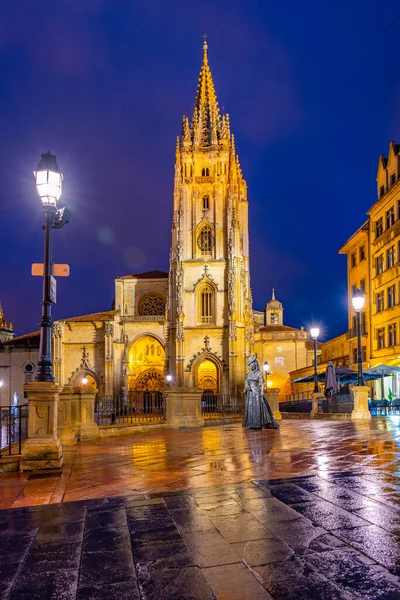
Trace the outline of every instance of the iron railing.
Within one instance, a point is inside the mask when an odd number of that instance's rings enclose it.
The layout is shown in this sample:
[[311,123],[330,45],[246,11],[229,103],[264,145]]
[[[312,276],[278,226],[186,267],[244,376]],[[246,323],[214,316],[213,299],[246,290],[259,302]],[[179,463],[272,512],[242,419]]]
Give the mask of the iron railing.
[[354,405],[353,394],[337,394],[329,398],[320,398],[318,401],[318,412],[321,413],[336,414],[340,413],[347,414],[352,413]]
[[309,391],[295,392],[297,393],[287,394],[286,397],[286,402],[305,401],[312,400],[313,396],[313,390],[307,390]]
[[229,417],[241,416],[244,414],[245,402],[243,395],[236,395],[220,393],[218,394],[203,394],[201,401],[201,406],[202,416],[206,419]]
[[97,398],[95,404],[95,420],[98,425],[110,425],[140,423],[159,422],[165,420],[165,397],[160,391],[141,391],[139,392],[131,392],[127,395],[117,396],[105,396]]
[[374,416],[381,416],[400,415],[400,397],[392,400],[369,400],[369,409],[373,417]]
[[312,404],[312,399],[304,399],[292,400],[279,403],[279,408],[280,412],[289,413],[299,413],[306,414],[311,412]]
[[0,418],[1,422],[0,433],[0,458],[8,455],[17,454],[21,454],[22,448],[22,441],[28,436],[28,423],[29,405],[27,404],[14,406],[0,407]]

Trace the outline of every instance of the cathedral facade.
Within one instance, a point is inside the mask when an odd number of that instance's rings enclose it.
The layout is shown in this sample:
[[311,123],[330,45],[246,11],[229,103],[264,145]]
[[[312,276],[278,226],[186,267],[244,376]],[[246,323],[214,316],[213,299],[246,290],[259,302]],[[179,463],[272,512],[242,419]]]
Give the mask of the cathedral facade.
[[[234,394],[242,392],[248,356],[254,351],[256,341],[263,359],[266,340],[261,326],[268,325],[268,315],[253,312],[250,283],[247,186],[242,174],[228,115],[220,113],[207,54],[207,43],[204,41],[202,63],[192,117],[183,116],[181,135],[177,138],[173,196],[172,232],[169,272],[154,271],[120,277],[115,280],[115,304],[113,310],[61,320],[53,324],[53,363],[56,382],[63,386],[79,387],[84,385],[98,389],[100,394],[107,396],[124,394],[138,390],[163,390],[168,383],[172,388],[187,389],[197,388],[208,392]],[[23,350],[23,338],[29,339],[30,346],[37,344],[39,332],[4,343],[2,353]],[[36,367],[32,360],[30,372]]]

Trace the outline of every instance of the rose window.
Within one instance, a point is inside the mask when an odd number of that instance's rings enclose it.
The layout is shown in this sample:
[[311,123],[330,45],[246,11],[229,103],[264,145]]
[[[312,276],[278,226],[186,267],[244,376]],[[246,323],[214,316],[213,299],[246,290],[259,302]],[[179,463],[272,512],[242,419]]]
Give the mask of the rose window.
[[165,312],[165,302],[163,298],[159,296],[155,295],[148,295],[141,300],[139,310],[139,314],[147,316],[156,315],[163,315]]

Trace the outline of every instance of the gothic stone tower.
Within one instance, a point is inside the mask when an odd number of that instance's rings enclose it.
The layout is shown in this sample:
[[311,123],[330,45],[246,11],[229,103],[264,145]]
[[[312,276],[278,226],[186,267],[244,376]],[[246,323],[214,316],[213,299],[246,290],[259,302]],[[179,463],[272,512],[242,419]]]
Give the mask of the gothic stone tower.
[[254,334],[249,269],[248,213],[247,190],[236,152],[228,114],[220,115],[207,55],[207,42],[203,46],[204,54],[192,119],[184,115],[181,136],[177,138],[174,188],[172,239],[170,255],[168,316],[168,369],[172,375],[174,386],[184,388],[199,388],[215,392],[232,393],[242,390],[246,366],[246,358],[252,350]]

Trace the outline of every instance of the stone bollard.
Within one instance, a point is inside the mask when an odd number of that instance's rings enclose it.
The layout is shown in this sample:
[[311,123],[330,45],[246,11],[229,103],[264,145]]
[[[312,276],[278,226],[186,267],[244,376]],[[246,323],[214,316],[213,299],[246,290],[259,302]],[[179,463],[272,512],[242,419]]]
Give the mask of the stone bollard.
[[68,386],[64,386],[59,393],[58,414],[58,437],[63,445],[76,445],[77,442],[75,433],[72,427],[71,406],[72,388]]
[[279,396],[280,388],[267,388],[265,391],[265,395],[267,400],[269,404],[275,420],[282,420],[282,415],[279,409]]
[[316,416],[318,413],[318,403],[319,399],[324,397],[321,393],[317,392],[319,393],[313,393],[312,396],[312,408],[310,414],[310,418],[316,418]]
[[59,392],[59,386],[51,382],[32,382],[24,385],[24,391],[27,392],[29,407],[28,430],[28,437],[23,444],[22,455],[20,466],[20,471],[28,471],[46,469],[60,469],[63,465],[62,446],[57,434],[57,427]]
[[79,388],[75,388],[72,395],[71,402],[72,426],[76,436],[79,441],[99,437],[99,430],[97,425],[94,420],[94,414],[96,391],[86,391]]
[[166,401],[166,421],[174,428],[193,427],[201,427],[205,425],[205,422],[201,412],[201,404],[202,392],[195,390],[182,390],[178,389],[174,390],[169,390],[165,393]]
[[369,420],[372,418],[369,410],[368,401],[368,386],[354,386],[353,388],[354,408],[352,412],[351,418],[355,420]]

